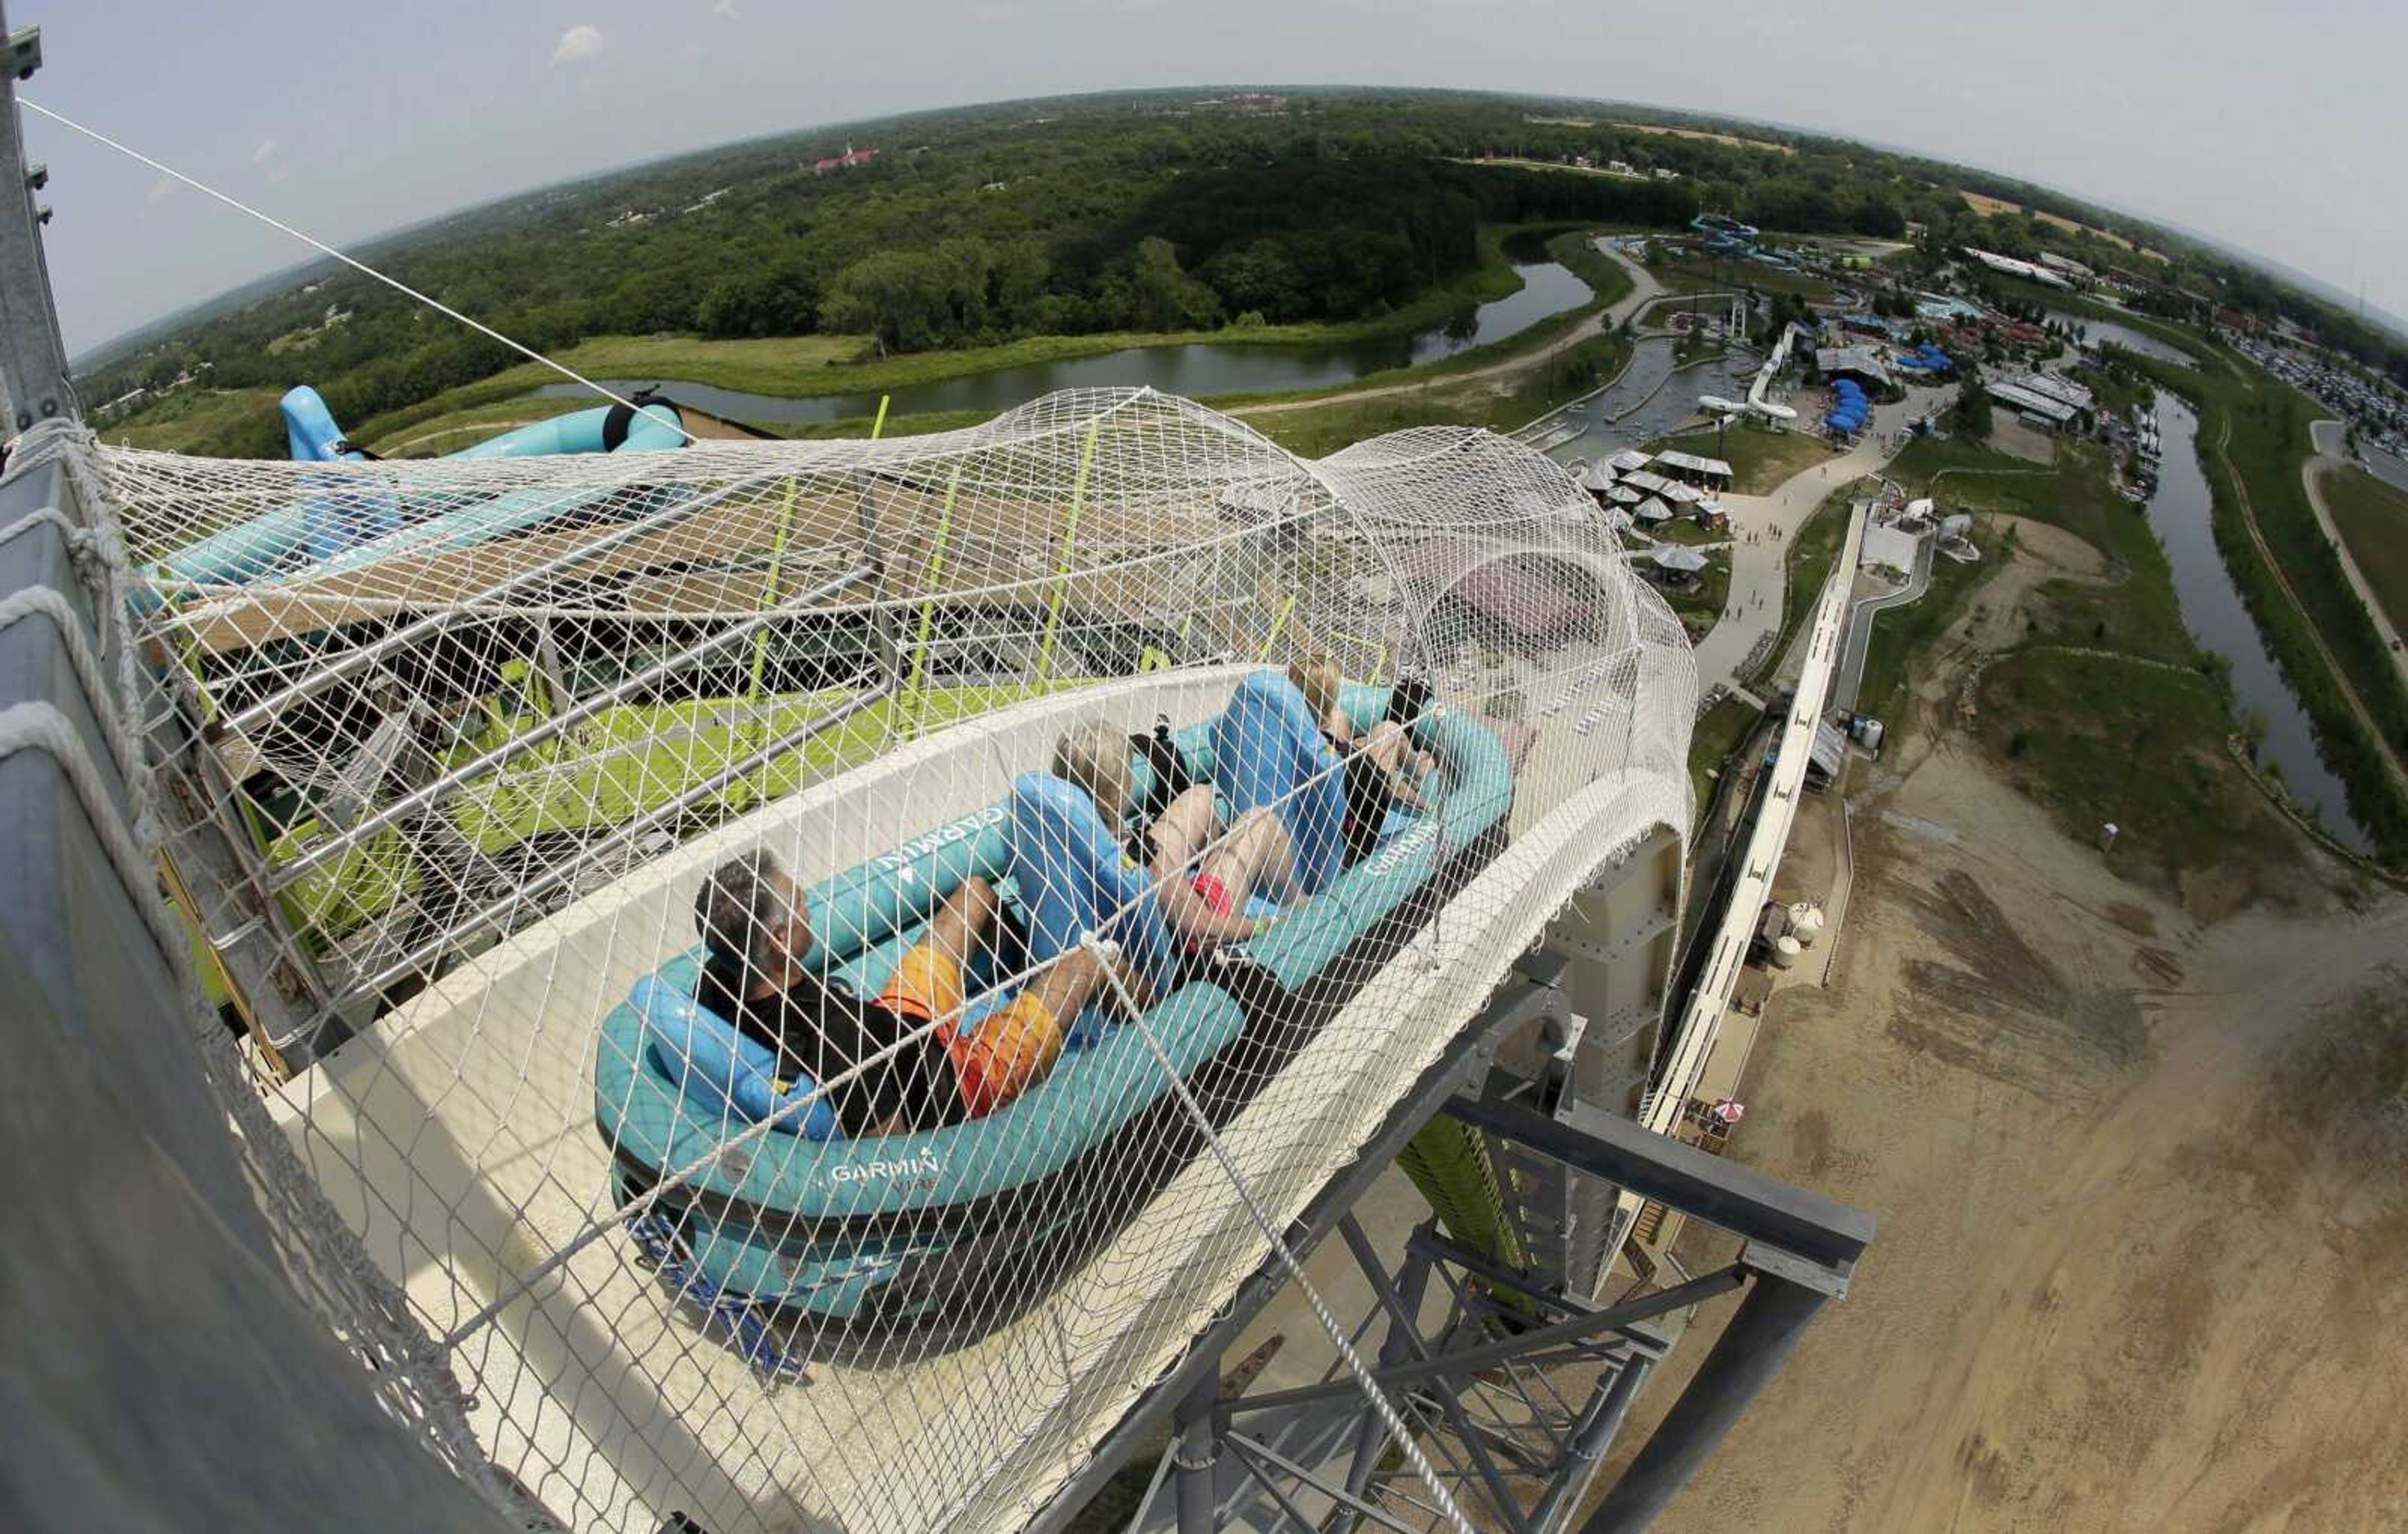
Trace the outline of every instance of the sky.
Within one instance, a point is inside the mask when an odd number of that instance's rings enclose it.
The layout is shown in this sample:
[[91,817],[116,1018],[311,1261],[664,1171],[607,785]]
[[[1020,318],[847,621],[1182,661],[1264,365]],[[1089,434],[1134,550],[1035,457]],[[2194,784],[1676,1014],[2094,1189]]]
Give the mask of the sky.
[[[2408,133],[2408,7],[2396,0],[2311,0],[2292,7],[2233,0],[1853,0],[1843,6],[1724,0],[974,0],[796,5],[760,0],[412,0],[409,4],[280,0],[6,0],[10,25],[40,24],[47,64],[20,92],[337,246],[498,195],[685,149],[898,111],[1089,90],[1253,82],[1455,87],[1630,100],[1819,129],[1994,169],[2192,229],[2298,267],[2395,313],[2408,314],[2408,175],[2396,147]],[[305,247],[29,113],[27,154],[50,165],[49,261],[70,354],[309,255]]]

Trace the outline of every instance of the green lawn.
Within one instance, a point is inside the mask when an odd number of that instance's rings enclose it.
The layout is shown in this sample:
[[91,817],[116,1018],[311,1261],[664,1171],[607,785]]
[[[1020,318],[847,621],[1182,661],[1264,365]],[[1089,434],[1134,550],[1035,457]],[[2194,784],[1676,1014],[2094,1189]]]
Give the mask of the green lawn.
[[[2220,672],[2183,628],[2165,557],[2140,511],[2112,493],[2103,452],[2071,443],[2046,470],[1981,446],[1928,439],[1910,445],[1888,471],[1911,495],[1936,494],[1946,510],[2009,514],[2057,526],[2084,538],[2109,557],[2108,584],[2056,580],[2038,588],[2032,627],[1985,670],[1973,731],[2019,789],[2050,810],[2070,834],[2087,841],[2111,819],[2124,831],[2113,866],[2120,872],[2219,914],[2234,900],[2285,888],[2302,860],[2298,839],[2224,751],[2236,728]],[[1860,707],[1899,724],[1907,686],[2009,550],[2005,529],[1977,522],[1975,538],[1985,557],[1974,566],[1938,561],[1931,592],[1918,605],[1885,613],[1877,624],[1860,692]]]
[[1663,438],[1646,445],[1649,452],[1671,449],[1705,456],[1719,457],[1731,465],[1735,476],[1732,492],[1744,495],[1767,495],[1800,471],[1832,458],[1832,450],[1817,437],[1801,431],[1778,432],[1738,423],[1726,432],[1695,431]]
[[1711,799],[1714,778],[1760,716],[1760,710],[1742,698],[1731,696],[1722,700],[1696,722],[1688,759],[1697,811],[1702,814]]
[[2118,649],[2188,667],[2202,661],[2182,623],[2164,554],[2141,510],[2114,493],[2106,452],[2095,445],[2061,442],[2057,464],[2044,466],[1975,444],[1927,438],[1913,442],[1887,470],[1913,495],[1934,495],[1945,512],[2003,513],[2060,526],[2099,550],[2124,576],[2105,585],[2062,581],[2043,585],[2038,595],[2046,610],[2042,627],[2071,642]]
[[[1856,709],[1889,721],[1905,716],[1910,663],[1927,657],[1935,641],[1956,622],[1966,607],[1969,595],[1988,572],[1984,564],[1965,565],[1945,558],[1935,561],[1929,588],[1920,601],[1885,610],[1876,615],[1857,695]],[[1991,548],[1992,542],[1978,526],[1975,538]]]
[[1659,259],[1649,264],[1649,269],[1670,293],[1719,292],[1752,289],[1761,292],[1790,292],[1813,300],[1826,300],[1834,294],[1830,285],[1801,274],[1781,271],[1751,260],[1684,255]]
[[1664,596],[1673,611],[1700,632],[1713,626],[1727,605],[1730,575],[1730,553],[1726,548],[1707,554],[1708,563],[1694,585],[1684,588],[1663,588]]
[[2319,487],[2337,528],[2387,618],[2396,628],[2408,628],[2408,495],[2354,466],[2323,471]]
[[1338,397],[1325,404],[1253,415],[1247,421],[1273,440],[1306,457],[1321,457],[1364,438],[1408,427],[1439,424],[1478,425],[1499,431],[1514,430],[1555,407],[1590,391],[1619,369],[1632,343],[1618,334],[1591,337],[1519,376],[1512,389],[1500,392],[1490,380],[1447,383],[1441,377],[1426,388],[1367,398]]

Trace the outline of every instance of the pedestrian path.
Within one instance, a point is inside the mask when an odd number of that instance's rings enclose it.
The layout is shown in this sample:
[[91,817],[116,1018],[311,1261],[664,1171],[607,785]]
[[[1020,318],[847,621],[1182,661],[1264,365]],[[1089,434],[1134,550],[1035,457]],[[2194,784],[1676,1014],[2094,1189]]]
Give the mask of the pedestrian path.
[[1699,683],[1730,685],[1743,680],[1751,658],[1781,630],[1785,601],[1785,560],[1791,539],[1829,494],[1853,480],[1880,471],[1896,453],[1890,444],[1910,423],[1931,412],[1952,394],[1949,389],[1914,389],[1899,404],[1878,407],[1865,437],[1846,452],[1801,471],[1766,495],[1724,495],[1719,499],[1732,524],[1730,602],[1724,618],[1696,647]]

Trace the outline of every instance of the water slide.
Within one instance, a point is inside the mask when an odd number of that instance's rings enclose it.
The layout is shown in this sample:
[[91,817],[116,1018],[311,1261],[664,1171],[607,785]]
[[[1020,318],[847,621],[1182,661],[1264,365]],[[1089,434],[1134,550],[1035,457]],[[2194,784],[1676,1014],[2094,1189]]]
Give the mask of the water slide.
[[1699,408],[1715,416],[1735,417],[1753,414],[1767,420],[1784,422],[1797,420],[1796,409],[1768,399],[1768,391],[1786,363],[1798,333],[1796,325],[1785,326],[1763,365],[1756,371],[1746,397],[1742,401],[1716,395],[1699,395]]
[[[1677,622],[1589,516],[1578,483],[1544,457],[1484,432],[1415,429],[1303,461],[1215,411],[1143,390],[1053,395],[976,429],[891,442],[699,443],[674,453],[242,466],[248,498],[301,503],[327,472],[375,478],[406,506],[612,491],[638,509],[465,547],[434,520],[404,521],[340,600],[392,603],[388,627],[328,625],[324,585],[300,603],[282,574],[230,583],[253,651],[304,657],[236,697],[173,667],[161,680],[215,719],[209,748],[318,793],[345,765],[303,733],[269,730],[428,645],[496,685],[479,706],[541,716],[369,786],[270,881],[366,867],[389,870],[396,903],[317,968],[319,1050],[271,1091],[268,1112],[467,1395],[466,1429],[519,1487],[578,1526],[650,1528],[680,1511],[711,1530],[1017,1527],[1041,1512],[1267,1258],[1269,1240],[1356,1158],[1508,968],[1632,848],[1684,837],[1696,669]],[[977,852],[988,819],[1073,725],[1171,729],[1218,784],[1315,846],[1298,806],[1335,767],[1268,785],[1194,754],[1254,679],[1325,653],[1353,678],[1359,727],[1408,674],[1431,690],[1412,743],[1432,756],[1422,806],[1358,863],[1311,874],[1258,939],[1216,949],[1159,1007],[1126,1017],[1010,1133],[810,1143],[782,1109],[685,1118],[667,1140],[613,1115],[612,1017],[692,951],[697,882],[735,853],[772,851],[834,935],[828,891],[870,878],[908,928]],[[1025,1159],[1092,1150],[1095,1111],[1142,1112],[1153,1154],[1096,1163],[1060,1240],[967,1246],[924,1216],[995,1192]],[[182,548],[199,532],[224,468],[96,448],[133,541]],[[511,879],[486,881],[466,823],[605,795],[637,807],[596,834],[514,846]],[[635,745],[593,734],[599,712],[641,697],[714,720],[709,754],[669,733]],[[568,624],[620,664],[548,695],[526,686]],[[843,682],[770,705],[761,667],[800,645]],[[867,1334],[829,1319],[896,1253],[904,1283]],[[1014,1301],[966,1328],[903,1325],[974,1303],[980,1262],[1015,1284]],[[218,620],[165,601],[136,609],[173,653]],[[1476,1164],[1440,1169],[1469,1226],[1500,1215]],[[833,1220],[867,1266],[797,1262]],[[194,845],[226,805],[201,803],[170,841]],[[1603,1019],[1636,1003],[1600,991],[1574,1005]],[[1190,1048],[1216,1038],[1223,1068],[1186,1069]],[[779,1237],[713,1259],[722,1232]],[[974,996],[943,1020],[975,1039]]]

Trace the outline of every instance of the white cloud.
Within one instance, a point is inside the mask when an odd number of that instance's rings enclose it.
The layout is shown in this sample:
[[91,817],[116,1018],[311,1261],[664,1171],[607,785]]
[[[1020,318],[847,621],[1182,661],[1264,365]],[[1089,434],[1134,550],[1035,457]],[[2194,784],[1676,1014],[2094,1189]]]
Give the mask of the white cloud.
[[716,0],[710,8],[711,14],[731,20],[739,19],[740,13],[736,0]]
[[251,157],[254,164],[265,165],[277,154],[279,146],[276,140],[271,137],[262,141],[254,151]]
[[580,22],[565,30],[556,45],[551,61],[555,65],[571,65],[593,60],[606,51],[609,45],[608,36],[599,27]]

